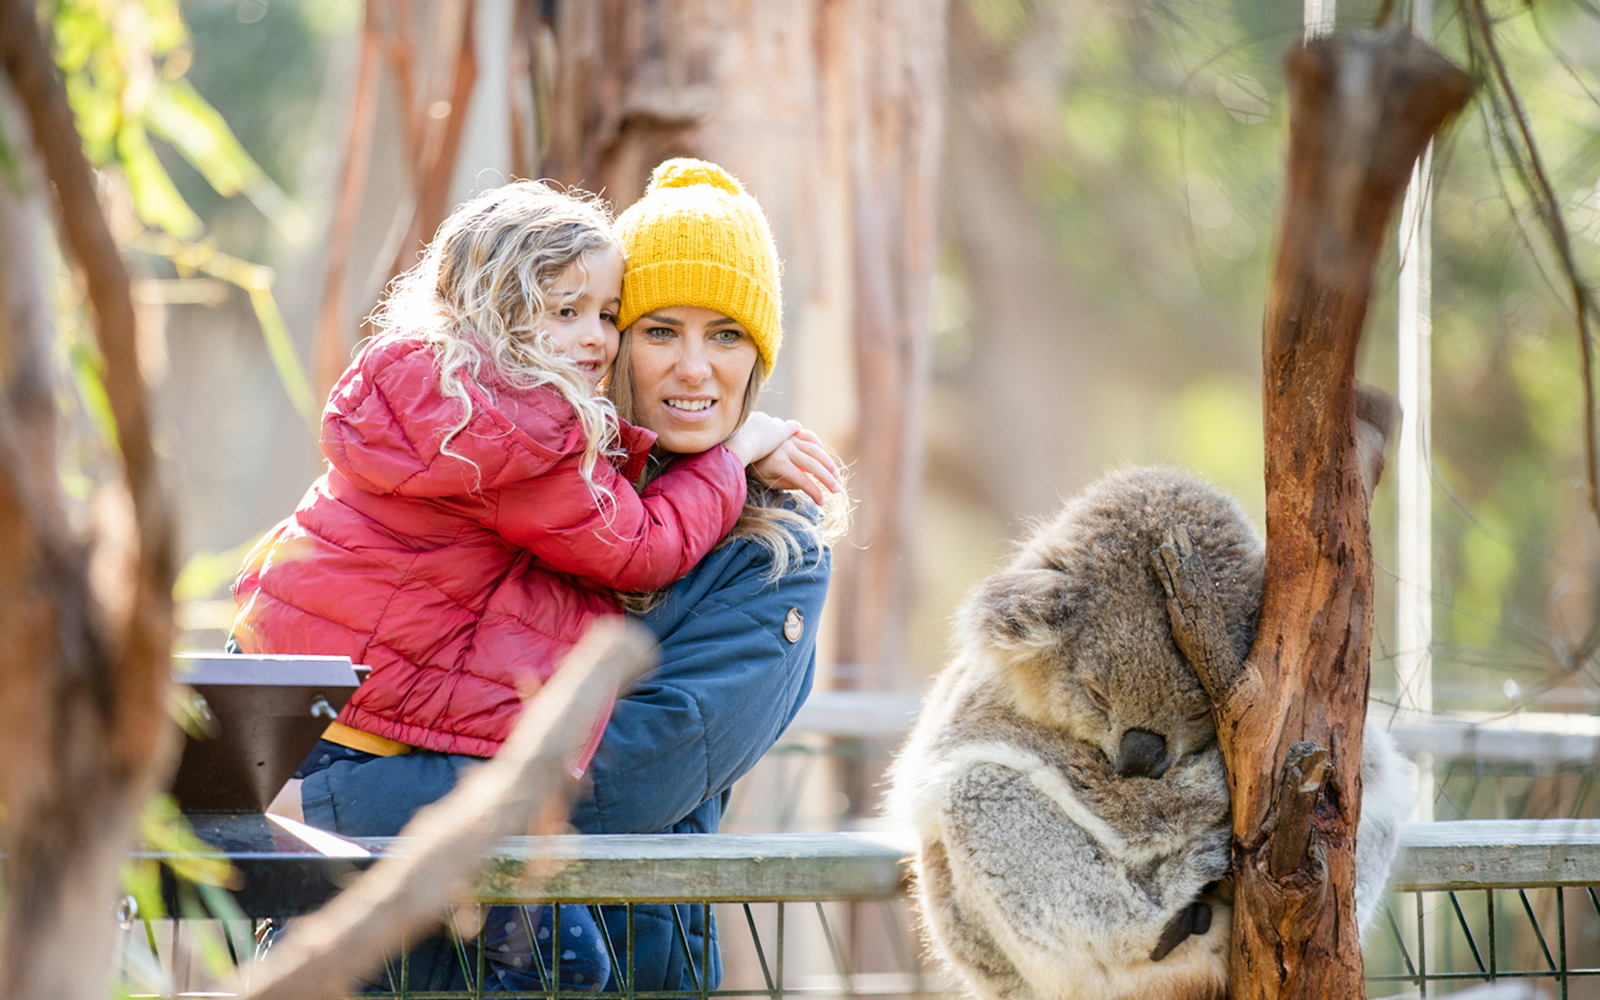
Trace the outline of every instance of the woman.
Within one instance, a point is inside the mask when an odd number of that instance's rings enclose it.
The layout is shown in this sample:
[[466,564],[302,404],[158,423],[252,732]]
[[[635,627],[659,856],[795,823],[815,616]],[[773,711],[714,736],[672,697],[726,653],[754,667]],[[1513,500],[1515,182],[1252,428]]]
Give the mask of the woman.
[[[813,434],[802,431],[754,468],[744,509],[726,540],[669,589],[628,597],[626,604],[660,638],[660,667],[617,703],[589,770],[590,783],[571,820],[580,833],[710,833],[716,830],[731,787],[775,742],[809,692],[815,660],[815,629],[826,593],[831,561],[817,510],[786,490],[801,489],[818,499],[839,485],[831,462]],[[608,389],[621,417],[658,435],[645,479],[658,475],[679,458],[710,450],[744,422],[777,358],[781,337],[777,255],[761,209],[727,173],[709,164],[678,159],[659,166],[645,197],[617,221],[628,263],[617,326],[624,330]],[[461,754],[417,753],[385,757],[325,745],[307,764],[320,775],[318,815],[307,809],[307,821],[355,835],[392,835],[415,809],[443,795],[476,759]],[[678,908],[690,948],[677,935],[672,906],[639,906],[635,912],[634,991],[695,989],[706,932],[697,905]],[[474,958],[437,937],[413,950],[408,959],[410,990],[459,989]],[[524,954],[543,928],[492,909],[479,942],[491,953]],[[610,970],[604,950],[563,957],[564,986],[599,987],[589,970]],[[627,939],[625,909],[605,913],[611,945],[621,960]],[[536,983],[500,965],[485,988],[536,989]],[[562,907],[562,936],[591,925],[578,907]],[[720,980],[720,963],[712,946],[711,982]],[[361,792],[340,797],[341,785]]]
[[[752,479],[744,512],[724,543],[666,591],[634,597],[631,610],[659,637],[661,666],[616,705],[592,766],[592,783],[575,808],[571,823],[582,833],[716,833],[732,784],[748,771],[785,729],[809,692],[815,663],[816,627],[826,595],[831,564],[826,531],[816,509],[775,486],[803,489],[820,500],[816,479],[837,490],[839,485],[813,436],[803,446],[782,450],[783,467],[768,463]],[[710,164],[677,159],[658,166],[645,196],[618,219],[617,229],[627,255],[619,328],[624,330],[609,390],[621,416],[658,434],[654,473],[727,437],[752,409],[782,344],[777,255],[761,208],[728,173]],[[678,906],[689,948],[684,948],[674,925],[673,907],[635,906],[634,991],[697,989],[704,934],[713,934],[709,988],[721,979],[713,928],[702,927],[700,906]],[[606,908],[606,923],[620,959],[626,936],[626,909]],[[843,511],[843,494],[836,492],[828,507]]]

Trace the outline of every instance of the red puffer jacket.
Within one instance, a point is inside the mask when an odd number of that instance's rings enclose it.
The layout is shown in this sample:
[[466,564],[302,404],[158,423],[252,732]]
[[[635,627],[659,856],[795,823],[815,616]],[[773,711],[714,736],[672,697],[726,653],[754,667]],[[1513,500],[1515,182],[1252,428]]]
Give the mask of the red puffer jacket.
[[419,340],[391,334],[372,343],[337,384],[323,415],[321,447],[332,467],[310,489],[295,512],[255,547],[235,581],[235,637],[244,653],[347,655],[372,671],[339,717],[344,724],[409,745],[442,752],[492,756],[509,733],[524,696],[546,678],[595,617],[619,613],[613,592],[664,587],[686,573],[732,528],[745,500],[742,464],[722,446],[680,462],[639,494],[631,487],[655,435],[624,424],[625,469],[600,459],[592,478],[616,498],[598,505],[578,471],[585,440],[573,408],[551,389],[496,388],[493,397],[471,384],[472,420],[441,452],[439,442],[460,417],[460,404],[440,394],[433,349]]

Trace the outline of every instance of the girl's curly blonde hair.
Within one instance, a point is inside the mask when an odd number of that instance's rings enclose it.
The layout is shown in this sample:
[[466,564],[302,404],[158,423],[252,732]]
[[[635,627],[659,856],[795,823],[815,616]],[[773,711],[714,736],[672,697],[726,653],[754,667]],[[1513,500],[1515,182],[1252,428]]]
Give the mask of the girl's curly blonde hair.
[[442,453],[473,417],[467,378],[492,398],[496,385],[520,390],[549,385],[573,407],[587,442],[579,469],[598,502],[605,491],[591,477],[597,460],[617,449],[618,419],[610,400],[594,394],[578,366],[555,348],[544,328],[549,289],[563,272],[591,251],[612,249],[621,254],[606,206],[593,196],[563,193],[536,181],[517,181],[489,191],[457,207],[442,224],[417,264],[396,279],[370,320],[382,337],[419,337],[432,344],[438,365],[441,394],[462,403],[462,415],[441,441]]

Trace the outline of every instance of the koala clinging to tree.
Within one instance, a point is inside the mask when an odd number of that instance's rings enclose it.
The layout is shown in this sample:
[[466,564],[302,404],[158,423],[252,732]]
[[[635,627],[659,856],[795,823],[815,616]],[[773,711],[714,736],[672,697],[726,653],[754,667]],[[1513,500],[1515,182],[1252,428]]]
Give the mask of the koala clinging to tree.
[[[1026,542],[1010,566],[978,585],[959,612],[958,653],[939,678],[892,773],[891,812],[920,833],[916,892],[931,941],[981,998],[1196,1000],[1225,997],[1231,912],[1227,903],[1231,837],[1227,787],[1209,699],[1171,634],[1165,593],[1150,560],[1168,530],[1182,525],[1211,573],[1235,651],[1242,660],[1254,636],[1262,591],[1263,545],[1237,501],[1194,476],[1170,469],[1136,468],[1108,475],[1069,503]],[[1411,794],[1409,768],[1377,725],[1367,724],[1362,767],[1364,798],[1357,840],[1357,911],[1364,927],[1378,908]]]

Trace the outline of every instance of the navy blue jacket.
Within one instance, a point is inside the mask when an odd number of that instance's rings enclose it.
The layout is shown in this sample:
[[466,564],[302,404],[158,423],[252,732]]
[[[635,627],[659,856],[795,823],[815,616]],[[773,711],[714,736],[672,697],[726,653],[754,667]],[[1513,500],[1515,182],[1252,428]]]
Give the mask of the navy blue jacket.
[[[660,666],[617,704],[590,769],[591,783],[576,805],[571,823],[585,834],[715,833],[733,784],[755,764],[787,727],[810,691],[815,667],[816,633],[832,569],[829,550],[807,544],[800,563],[776,582],[767,578],[772,563],[767,549],[748,539],[738,539],[707,556],[641,619],[660,639]],[[697,989],[705,931],[699,906],[677,906],[693,959],[692,970],[674,925],[673,906],[635,907],[635,991]],[[620,960],[626,936],[625,908],[608,907],[604,916]],[[711,987],[721,980],[714,926],[710,928]],[[800,615],[802,632],[792,643],[784,632],[791,611]]]

